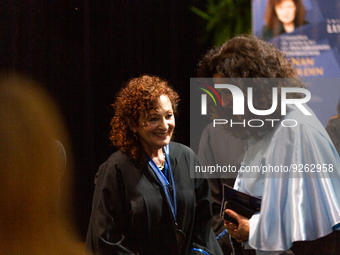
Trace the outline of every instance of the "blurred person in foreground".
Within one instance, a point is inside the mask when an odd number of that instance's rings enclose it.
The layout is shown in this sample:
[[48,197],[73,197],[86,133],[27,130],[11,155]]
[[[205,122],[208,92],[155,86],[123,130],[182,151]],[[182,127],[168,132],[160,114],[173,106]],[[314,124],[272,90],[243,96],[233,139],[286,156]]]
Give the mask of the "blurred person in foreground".
[[[243,245],[245,254],[339,254],[339,234],[340,220],[340,159],[326,131],[314,114],[306,116],[295,104],[287,104],[286,115],[281,115],[281,94],[284,87],[304,90],[304,85],[297,77],[293,66],[287,59],[284,54],[280,52],[272,45],[252,36],[238,36],[228,41],[219,48],[209,51],[203,59],[200,65],[201,71],[206,73],[208,77],[214,76],[215,84],[232,84],[242,91],[246,108],[243,115],[233,115],[234,99],[229,89],[221,89],[222,93],[229,93],[230,101],[229,107],[223,109],[222,116],[226,119],[240,122],[254,119],[265,124],[254,127],[247,125],[226,126],[230,133],[237,137],[249,138],[245,157],[241,165],[242,169],[266,166],[268,170],[270,165],[276,167],[303,166],[302,171],[254,172],[239,172],[235,182],[234,189],[262,198],[261,210],[248,219],[231,210],[226,210],[227,214],[238,221],[238,225],[225,221],[225,225],[235,244],[235,240]],[[277,87],[277,108],[269,115],[260,116],[252,113],[246,105],[250,84],[253,90],[252,103],[255,109],[264,110],[271,109],[273,102],[273,87]],[[287,93],[287,98],[303,98],[303,93],[293,93]],[[291,119],[296,120],[296,125],[282,126],[281,121],[286,123]],[[253,78],[251,83],[246,83],[247,79],[238,79],[234,84],[232,78]],[[326,171],[314,168],[322,164],[327,164]],[[275,124],[264,119],[276,119]],[[310,108],[303,103],[304,108],[311,112]],[[257,78],[276,78],[274,79],[259,79]],[[310,169],[314,166],[313,174]]]
[[51,99],[44,90],[28,79],[12,74],[1,76],[0,81],[0,170],[1,187],[0,192],[0,254],[84,254],[83,246],[77,238],[68,215],[70,198],[69,187],[70,181],[65,176],[61,181],[61,174],[64,168],[63,150],[60,142],[54,139],[61,140],[67,150],[68,148],[66,133],[61,118]]
[[95,179],[95,189],[92,208],[92,213],[89,225],[86,243],[87,252],[97,254],[222,254],[211,228],[210,190],[206,179],[191,179],[189,171],[190,161],[196,165],[200,164],[196,156],[191,149],[183,145],[171,141],[175,126],[175,118],[179,98],[177,93],[171,88],[167,82],[158,78],[145,75],[131,80],[120,90],[113,105],[115,113],[111,121],[111,141],[119,150],[111,155],[107,161],[101,165]]
[[329,135],[333,142],[333,143],[339,154],[340,156],[340,99],[339,102],[337,106],[337,114],[331,118],[328,122],[326,126],[326,129]]

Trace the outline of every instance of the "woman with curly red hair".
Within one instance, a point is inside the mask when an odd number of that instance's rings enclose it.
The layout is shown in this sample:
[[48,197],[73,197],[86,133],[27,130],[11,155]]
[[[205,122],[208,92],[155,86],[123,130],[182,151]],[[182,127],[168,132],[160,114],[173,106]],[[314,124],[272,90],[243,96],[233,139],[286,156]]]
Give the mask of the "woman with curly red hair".
[[86,242],[86,251],[95,254],[188,254],[222,254],[211,228],[210,192],[207,180],[190,178],[189,170],[190,164],[196,165],[200,164],[192,150],[185,146],[171,141],[175,126],[175,116],[179,99],[178,95],[165,80],[145,75],[131,80],[119,92],[114,104],[115,114],[111,121],[112,130],[110,138],[112,143],[120,150],[110,156],[106,162],[101,165],[96,176],[92,212]]

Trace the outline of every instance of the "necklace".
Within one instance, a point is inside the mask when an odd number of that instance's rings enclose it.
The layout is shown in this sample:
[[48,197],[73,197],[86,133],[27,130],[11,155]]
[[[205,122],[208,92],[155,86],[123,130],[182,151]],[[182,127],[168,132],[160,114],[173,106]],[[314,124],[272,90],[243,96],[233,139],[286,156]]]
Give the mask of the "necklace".
[[157,167],[160,168],[158,169],[162,171],[164,168],[165,164],[165,160],[164,160],[161,166]]
[[161,166],[158,166],[159,170],[161,170],[161,172],[164,168],[165,164],[165,154],[163,150],[164,160],[164,161],[163,161]]
[[[177,200],[175,184],[170,162],[169,153],[169,145],[168,143],[165,147],[164,145],[164,151],[166,160],[165,171],[168,170],[168,174],[170,182],[169,182],[167,178],[164,176],[155,163],[149,156],[150,155],[146,154],[146,158],[148,163],[157,177],[158,180],[161,185],[161,186],[165,193],[166,197],[169,202],[174,222],[177,222],[176,218],[177,212]],[[172,190],[172,192],[170,192],[169,186],[171,182]]]

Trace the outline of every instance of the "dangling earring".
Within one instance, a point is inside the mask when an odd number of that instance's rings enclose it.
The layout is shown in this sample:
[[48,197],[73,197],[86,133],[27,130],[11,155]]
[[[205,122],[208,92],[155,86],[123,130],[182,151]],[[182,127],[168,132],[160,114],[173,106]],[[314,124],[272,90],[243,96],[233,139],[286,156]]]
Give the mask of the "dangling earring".
[[133,133],[133,135],[136,142],[138,139],[137,135],[135,134],[137,133]]

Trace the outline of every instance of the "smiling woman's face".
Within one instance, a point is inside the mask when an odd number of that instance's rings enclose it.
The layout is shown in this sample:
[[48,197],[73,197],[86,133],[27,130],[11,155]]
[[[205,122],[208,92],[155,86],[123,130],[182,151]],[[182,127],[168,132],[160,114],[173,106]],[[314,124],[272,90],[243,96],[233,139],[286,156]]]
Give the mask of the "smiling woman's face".
[[294,2],[291,0],[284,0],[275,6],[275,11],[278,18],[283,24],[290,24],[294,22],[296,10],[296,6]]
[[144,124],[141,117],[138,122],[138,127],[134,128],[134,132],[138,133],[139,138],[141,142],[146,153],[150,155],[156,151],[162,148],[170,142],[175,126],[175,119],[171,102],[167,96],[161,95],[157,102],[157,108],[151,110],[148,114]]

